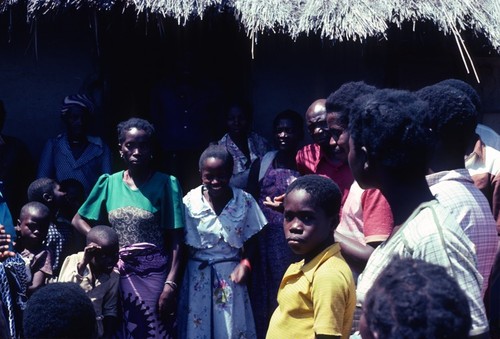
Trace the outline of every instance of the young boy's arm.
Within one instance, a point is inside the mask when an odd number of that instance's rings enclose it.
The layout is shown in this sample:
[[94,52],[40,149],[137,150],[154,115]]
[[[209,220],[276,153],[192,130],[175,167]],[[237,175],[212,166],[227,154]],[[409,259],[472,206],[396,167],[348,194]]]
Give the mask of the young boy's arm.
[[51,258],[50,251],[46,250],[41,253],[41,255],[36,258],[32,266],[32,281],[30,285],[27,290],[27,294],[30,295],[39,288],[45,285],[47,279],[51,277],[52,273]]

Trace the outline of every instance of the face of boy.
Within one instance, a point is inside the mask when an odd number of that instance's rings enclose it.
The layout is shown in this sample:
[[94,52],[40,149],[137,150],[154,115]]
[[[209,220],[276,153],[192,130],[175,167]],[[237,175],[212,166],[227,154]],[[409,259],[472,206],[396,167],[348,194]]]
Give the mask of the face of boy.
[[201,174],[202,182],[206,189],[207,189],[210,196],[215,197],[220,196],[227,192],[230,186],[228,186],[231,175],[228,171],[227,167],[223,160],[218,158],[208,157],[204,162],[201,170]]
[[284,201],[284,222],[283,224],[285,237],[289,246],[293,252],[304,257],[307,261],[311,259],[331,244],[333,239],[333,229],[335,218],[327,216],[323,209],[314,205],[308,192],[302,189],[297,189],[287,194]]
[[23,240],[28,242],[40,244],[46,239],[50,222],[50,215],[45,215],[36,210],[32,209],[25,213],[18,222],[18,229]]
[[104,244],[99,246],[101,247],[95,250],[91,262],[92,266],[99,272],[104,273],[111,273],[111,272],[118,261],[118,255],[119,249],[117,244],[109,245]]

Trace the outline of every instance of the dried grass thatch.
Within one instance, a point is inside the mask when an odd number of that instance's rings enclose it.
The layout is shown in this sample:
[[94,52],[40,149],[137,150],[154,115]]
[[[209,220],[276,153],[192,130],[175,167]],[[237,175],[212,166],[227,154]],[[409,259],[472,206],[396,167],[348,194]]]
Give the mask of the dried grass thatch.
[[87,6],[99,10],[108,10],[116,6],[122,8],[131,7],[135,9],[138,15],[158,15],[175,18],[179,24],[184,24],[192,17],[202,17],[207,8],[215,6],[233,11],[250,37],[254,38],[258,32],[284,32],[295,38],[303,34],[317,33],[324,38],[336,41],[351,40],[362,40],[372,36],[383,36],[390,22],[400,26],[404,22],[432,21],[445,34],[454,34],[459,40],[459,34],[464,30],[471,30],[485,35],[491,43],[493,48],[500,52],[500,0],[495,0],[0,0],[0,13],[16,3],[26,4],[28,16],[33,17],[58,8]]

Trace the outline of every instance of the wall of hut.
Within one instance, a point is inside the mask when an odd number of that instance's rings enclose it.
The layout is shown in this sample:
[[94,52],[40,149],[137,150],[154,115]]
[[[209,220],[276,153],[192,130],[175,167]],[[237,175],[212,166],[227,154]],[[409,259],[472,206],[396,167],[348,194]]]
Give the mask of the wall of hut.
[[59,133],[63,128],[59,115],[61,100],[65,95],[84,90],[94,95],[98,105],[95,116],[94,132],[103,136],[113,148],[116,143],[115,126],[118,121],[134,115],[148,118],[151,90],[162,78],[167,77],[188,58],[196,75],[219,90],[222,98],[246,96],[254,103],[254,130],[271,138],[271,123],[274,115],[285,109],[293,109],[303,113],[313,100],[326,96],[345,81],[362,80],[381,87],[394,87],[412,90],[449,77],[466,80],[476,87],[483,99],[484,122],[500,132],[500,66],[500,57],[489,49],[487,43],[480,37],[464,35],[481,81],[478,85],[473,74],[467,73],[453,38],[443,36],[428,24],[415,31],[390,30],[387,39],[371,39],[362,43],[324,41],[314,35],[301,37],[296,41],[279,34],[259,34],[255,45],[231,16],[222,14],[203,20],[195,20],[183,28],[171,20],[157,21],[137,18],[133,12],[97,14],[87,11],[56,13],[38,18],[37,22],[27,23],[25,15],[21,10],[0,14],[0,99],[4,101],[7,117],[3,133],[17,137],[26,142],[36,162],[46,139]]

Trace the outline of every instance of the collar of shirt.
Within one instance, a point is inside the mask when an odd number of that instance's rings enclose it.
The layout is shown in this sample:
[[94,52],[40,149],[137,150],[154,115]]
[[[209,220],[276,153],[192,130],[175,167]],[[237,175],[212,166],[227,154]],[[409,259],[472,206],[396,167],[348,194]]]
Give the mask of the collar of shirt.
[[460,169],[456,169],[448,171],[443,171],[435,173],[430,174],[425,177],[429,186],[432,186],[440,182],[447,181],[456,181],[464,183],[462,184],[469,183],[473,183],[472,177],[470,175],[467,169],[464,168]]
[[[303,265],[300,269],[304,275],[306,279],[310,282],[314,281],[313,280],[314,273],[317,271],[318,267],[328,259],[334,256],[340,252],[340,245],[337,243],[335,243],[325,249],[320,253],[314,257],[311,261]],[[302,260],[300,263],[303,264]]]

